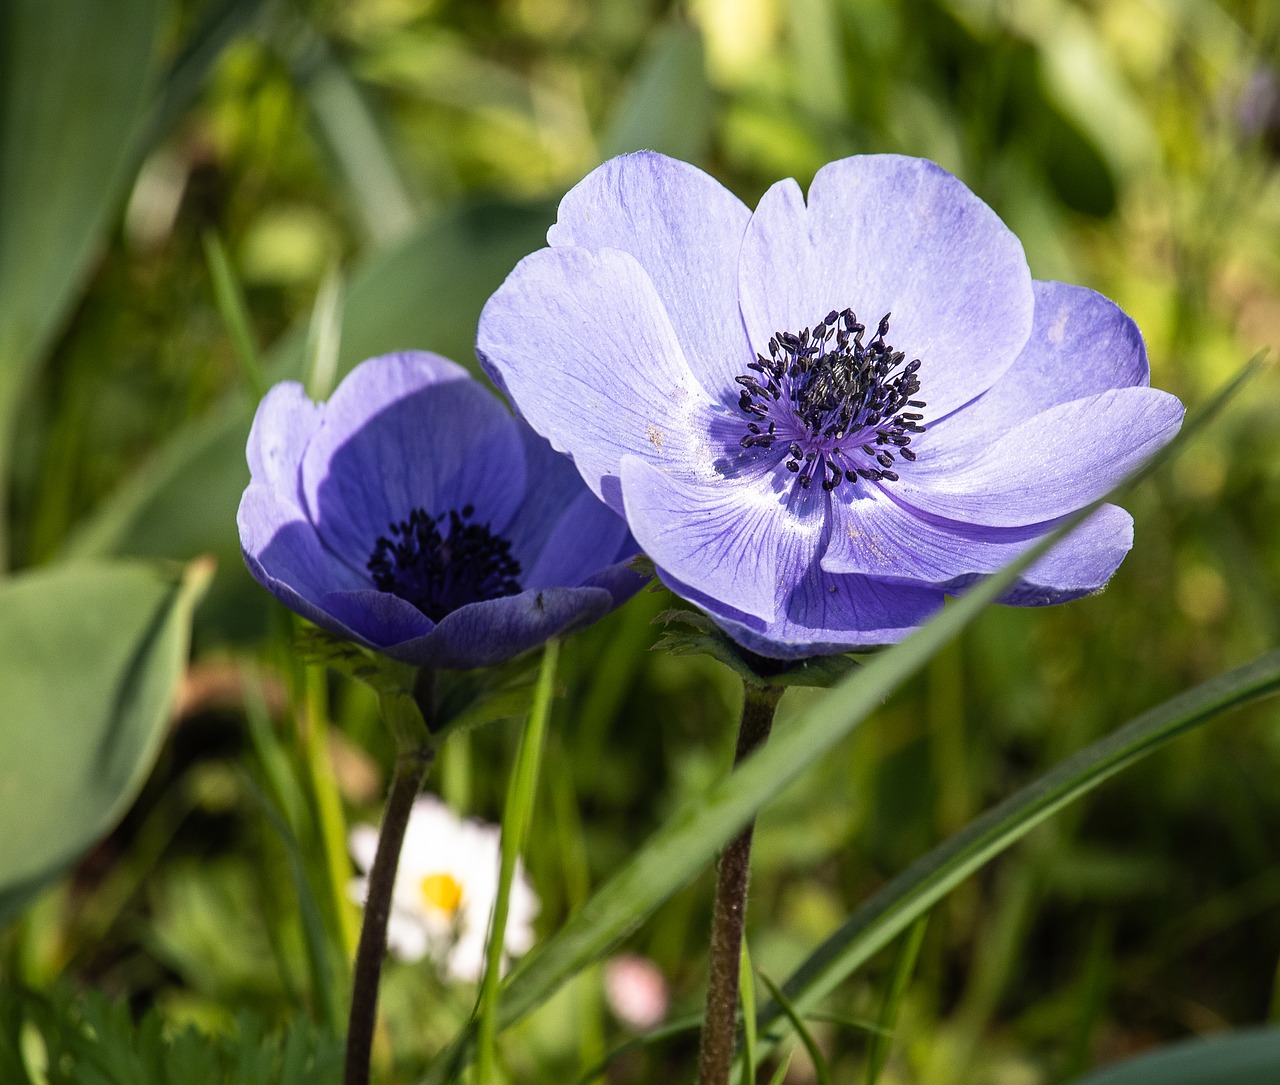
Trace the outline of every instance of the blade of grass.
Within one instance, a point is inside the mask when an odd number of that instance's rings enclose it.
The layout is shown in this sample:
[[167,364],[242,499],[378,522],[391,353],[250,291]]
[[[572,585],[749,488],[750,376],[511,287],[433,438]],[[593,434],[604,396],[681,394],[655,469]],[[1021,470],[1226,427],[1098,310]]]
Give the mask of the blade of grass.
[[900,949],[884,993],[879,1020],[880,1030],[872,1035],[868,1056],[866,1079],[867,1085],[876,1085],[891,1048],[893,1036],[902,1002],[915,967],[927,927],[928,914],[921,916],[910,929]]
[[208,229],[202,238],[217,305],[231,339],[236,358],[248,387],[255,401],[262,399],[267,387],[262,365],[260,352],[253,333],[243,293],[222,242],[214,231]]
[[769,989],[775,1001],[781,1008],[812,1060],[818,1085],[831,1085],[830,1070],[822,1053],[798,1012],[778,986],[765,973],[760,973],[761,979]]
[[756,1064],[756,1010],[754,976],[747,941],[744,937],[741,946],[739,978],[739,988],[744,1030],[743,1042],[742,1085],[754,1085]]
[[793,1051],[789,1051],[778,1067],[770,1081],[769,1085],[782,1085],[786,1077],[790,1067]]
[[305,383],[308,396],[314,400],[327,400],[332,391],[336,380],[341,338],[344,287],[341,272],[335,267],[327,273],[316,295],[304,349],[304,365],[307,376]]
[[[1280,691],[1280,652],[1273,652],[1192,689],[1151,710],[1078,753],[987,812],[941,846],[921,858],[857,910],[785,981],[784,992],[803,1011],[816,1003],[963,880],[1060,809],[1084,795],[1121,770],[1149,755],[1173,738],[1227,710]],[[770,1031],[787,1015],[779,1003],[763,1008],[757,1024],[763,1041],[775,1040]]]
[[591,1085],[600,1078],[612,1062],[627,1052],[638,1048],[655,1044],[678,1035],[694,1032],[701,1026],[702,1016],[700,1012],[680,1018],[641,1036],[635,1037],[619,1045],[609,1052],[599,1063],[594,1065],[576,1081],[574,1085]]
[[476,1085],[488,1085],[496,1061],[497,997],[511,887],[517,859],[523,849],[532,817],[542,756],[554,690],[555,673],[559,652],[559,642],[552,638],[545,647],[531,712],[517,752],[503,817],[500,876],[486,951],[486,967],[479,997],[478,1011],[479,1032],[475,1079]]
[[249,794],[283,844],[298,903],[311,979],[312,994],[321,1023],[334,1035],[340,1035],[343,1025],[343,1015],[334,996],[335,986],[330,965],[330,956],[319,905],[308,878],[301,848],[292,831],[252,777],[245,773],[243,777]]

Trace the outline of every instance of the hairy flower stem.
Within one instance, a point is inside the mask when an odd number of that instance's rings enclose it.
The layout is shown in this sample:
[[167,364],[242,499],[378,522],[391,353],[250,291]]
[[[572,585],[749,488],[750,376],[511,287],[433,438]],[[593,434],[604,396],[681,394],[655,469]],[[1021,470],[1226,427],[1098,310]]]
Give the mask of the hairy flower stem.
[[[741,946],[744,933],[754,819],[725,847],[718,864],[718,877],[712,921],[707,1001],[701,1034],[697,1077],[698,1085],[727,1085],[735,1046]],[[735,766],[767,740],[782,689],[771,687],[761,689],[745,686],[744,703],[734,762]]]
[[355,962],[352,995],[345,1055],[343,1085],[368,1085],[370,1078],[370,1059],[375,1027],[380,976],[387,946],[387,929],[399,859],[411,811],[435,756],[435,748],[430,739],[432,674],[424,669],[419,675],[412,695],[427,727],[418,741],[410,741],[406,729],[396,727],[399,750],[379,835],[377,849],[368,880],[368,892]]

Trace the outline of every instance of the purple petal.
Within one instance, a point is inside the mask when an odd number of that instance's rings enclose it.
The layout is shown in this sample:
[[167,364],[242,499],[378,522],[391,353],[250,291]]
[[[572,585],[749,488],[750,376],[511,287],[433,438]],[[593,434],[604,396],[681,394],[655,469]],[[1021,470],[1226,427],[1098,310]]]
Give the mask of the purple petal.
[[1137,387],[1114,390],[1051,407],[1005,432],[975,459],[949,473],[928,471],[922,462],[893,486],[895,498],[928,514],[966,523],[1010,527],[1051,520],[1080,508],[1107,493],[1176,434],[1185,411],[1175,397],[1155,389]]
[[990,442],[992,435],[1053,406],[1113,389],[1148,386],[1149,370],[1145,346],[1136,324],[1114,303],[1090,289],[1053,282],[1035,282],[1035,318],[1031,336],[1012,367],[983,395],[938,423],[928,425],[926,435],[915,442],[922,465],[956,466],[972,458],[974,449]]
[[794,180],[776,184],[762,197],[745,235],[740,264],[740,300],[753,351],[764,351],[771,334],[814,326],[831,310],[853,309],[872,335],[882,316],[892,313],[888,341],[909,359],[920,358],[921,398],[927,402],[926,419],[938,419],[990,387],[1012,363],[1030,333],[1034,305],[1030,275],[1020,242],[990,209],[953,176],[930,162],[890,154],[849,158],[821,168],[810,187],[808,208]]
[[524,417],[559,450],[570,455],[592,491],[621,513],[616,478],[624,454],[685,466],[710,457],[699,445],[698,434],[704,432],[712,403],[686,363],[669,318],[647,274],[631,255],[608,249],[595,253],[579,248],[543,249],[523,259],[486,305],[480,319],[477,352],[483,364],[507,390]]
[[807,577],[817,555],[826,507],[825,494],[792,486],[792,477],[778,470],[735,479],[717,478],[706,482],[675,478],[630,455],[622,461],[622,485],[628,523],[640,545],[653,561],[685,584],[755,618],[773,619],[796,582]]
[[329,612],[323,605],[324,596],[336,588],[355,588],[362,585],[362,577],[322,545],[313,526],[297,508],[265,483],[253,481],[243,495],[238,509],[237,520],[244,560],[254,578],[289,608],[337,635],[369,643],[363,636]]
[[570,459],[559,453],[522,421],[517,420],[525,453],[528,491],[508,530],[513,553],[523,569],[519,579],[525,589],[582,585],[589,575],[614,562],[629,534],[625,521],[589,491]]
[[251,428],[246,453],[253,481],[267,485],[301,507],[300,484],[300,462],[307,444],[320,421],[321,407],[307,397],[301,384],[290,381],[280,383],[271,388],[259,404]]
[[736,403],[737,393],[733,381],[753,359],[738,310],[738,254],[751,211],[717,181],[692,165],[650,151],[616,157],[593,171],[564,197],[547,240],[552,247],[580,246],[595,252],[608,247],[630,253],[647,273],[671,321],[689,366],[712,396]]
[[364,587],[357,590],[334,591],[324,596],[321,602],[325,610],[359,635],[361,640],[395,658],[414,663],[398,651],[404,644],[426,636],[436,627],[432,620],[412,604],[396,595],[369,587]]
[[302,466],[303,487],[309,513],[323,540],[355,567],[363,568],[378,537],[419,507],[434,515],[469,504],[475,506],[474,521],[502,533],[523,496],[525,479],[522,448],[513,419],[499,401],[452,362],[435,355],[416,352],[384,356],[361,363],[342,382],[324,408],[323,418],[305,453]]
[[796,659],[840,653],[867,647],[897,643],[941,610],[944,597],[942,591],[915,586],[890,584],[862,577],[828,575],[816,569],[799,584],[779,618],[766,622],[737,610],[682,583],[660,567],[660,576],[673,590],[708,613],[739,644],[758,655],[781,659]]
[[[997,571],[1057,526],[1054,521],[1017,527],[993,527],[949,521],[905,507],[892,499],[892,486],[881,492],[852,492],[845,486],[833,493],[833,529],[821,563],[826,572],[870,576],[888,580],[919,583],[948,589],[963,577]],[[1132,544],[1132,519],[1121,509],[1107,504],[1032,568],[1057,571],[1045,575],[1065,577],[1055,586],[1087,594],[1106,583]]]
[[388,648],[387,654],[406,662],[458,669],[465,669],[496,664],[542,644],[551,637],[563,634],[595,621],[610,610],[614,602],[608,591],[599,587],[560,588],[535,591],[466,605],[445,616],[429,635]]
[[1100,591],[1110,579],[1131,548],[1133,540],[1133,519],[1125,510],[1113,505],[1104,505],[1083,524],[1032,565],[999,600],[1007,605],[1040,606],[1071,601]]

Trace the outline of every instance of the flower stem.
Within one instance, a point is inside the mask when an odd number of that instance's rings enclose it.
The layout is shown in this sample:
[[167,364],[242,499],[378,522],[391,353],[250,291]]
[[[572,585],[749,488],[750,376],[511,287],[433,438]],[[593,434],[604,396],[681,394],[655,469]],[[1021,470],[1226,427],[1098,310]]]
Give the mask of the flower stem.
[[[697,1082],[701,1085],[727,1085],[733,1059],[739,986],[740,955],[745,922],[754,819],[727,845],[720,858],[712,924],[707,999],[700,1044]],[[744,703],[734,762],[735,766],[766,741],[782,690],[773,687],[757,688],[747,685],[744,689]]]
[[434,758],[435,750],[427,735],[431,718],[430,675],[424,671],[419,677],[413,698],[428,726],[422,741],[412,742],[405,739],[403,730],[397,732],[399,750],[380,831],[377,849],[368,880],[368,891],[355,961],[343,1080],[344,1085],[368,1085],[370,1078],[370,1058],[375,1028],[379,982],[387,944],[387,929],[400,854],[412,808]]

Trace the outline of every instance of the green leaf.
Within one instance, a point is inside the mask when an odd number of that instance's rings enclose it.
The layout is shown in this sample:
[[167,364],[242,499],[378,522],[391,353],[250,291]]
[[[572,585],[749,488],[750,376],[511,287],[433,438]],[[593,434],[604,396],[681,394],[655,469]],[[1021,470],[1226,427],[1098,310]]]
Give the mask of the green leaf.
[[[1087,793],[1113,775],[1156,750],[1172,738],[1232,708],[1280,691],[1280,652],[1273,652],[1190,690],[1144,714],[1071,757],[982,816],[944,844],[925,855],[854,912],[784,984],[784,991],[802,1013],[811,1007],[968,876],[1016,842],[1051,815]],[[762,1036],[785,1015],[781,1006],[769,1005],[762,1009],[757,1025]]]
[[1270,1028],[1244,1031],[1184,1043],[1098,1071],[1076,1081],[1074,1085],[1271,1085],[1280,1080],[1280,1029]]
[[25,573],[0,585],[0,699],[6,724],[0,730],[0,923],[11,917],[37,892],[112,827],[135,794],[152,763],[166,727],[177,684],[186,664],[192,611],[212,571],[204,561],[178,575],[138,563],[86,564]]
[[876,1085],[885,1062],[888,1057],[902,1001],[905,996],[923,941],[928,919],[927,913],[916,921],[908,933],[899,951],[883,996],[879,1021],[879,1029],[872,1035],[867,1058],[866,1085]]
[[124,194],[134,160],[135,137],[143,121],[154,73],[155,43],[166,9],[160,0],[129,0],[87,4],[80,0],[9,0],[0,7],[0,284],[0,459],[0,491],[4,491],[11,432],[32,373],[61,328]]
[[778,986],[765,973],[760,973],[761,978],[782,1010],[807,1051],[814,1066],[818,1085],[830,1085],[831,1081],[829,1068],[822,1053],[798,1012]]

